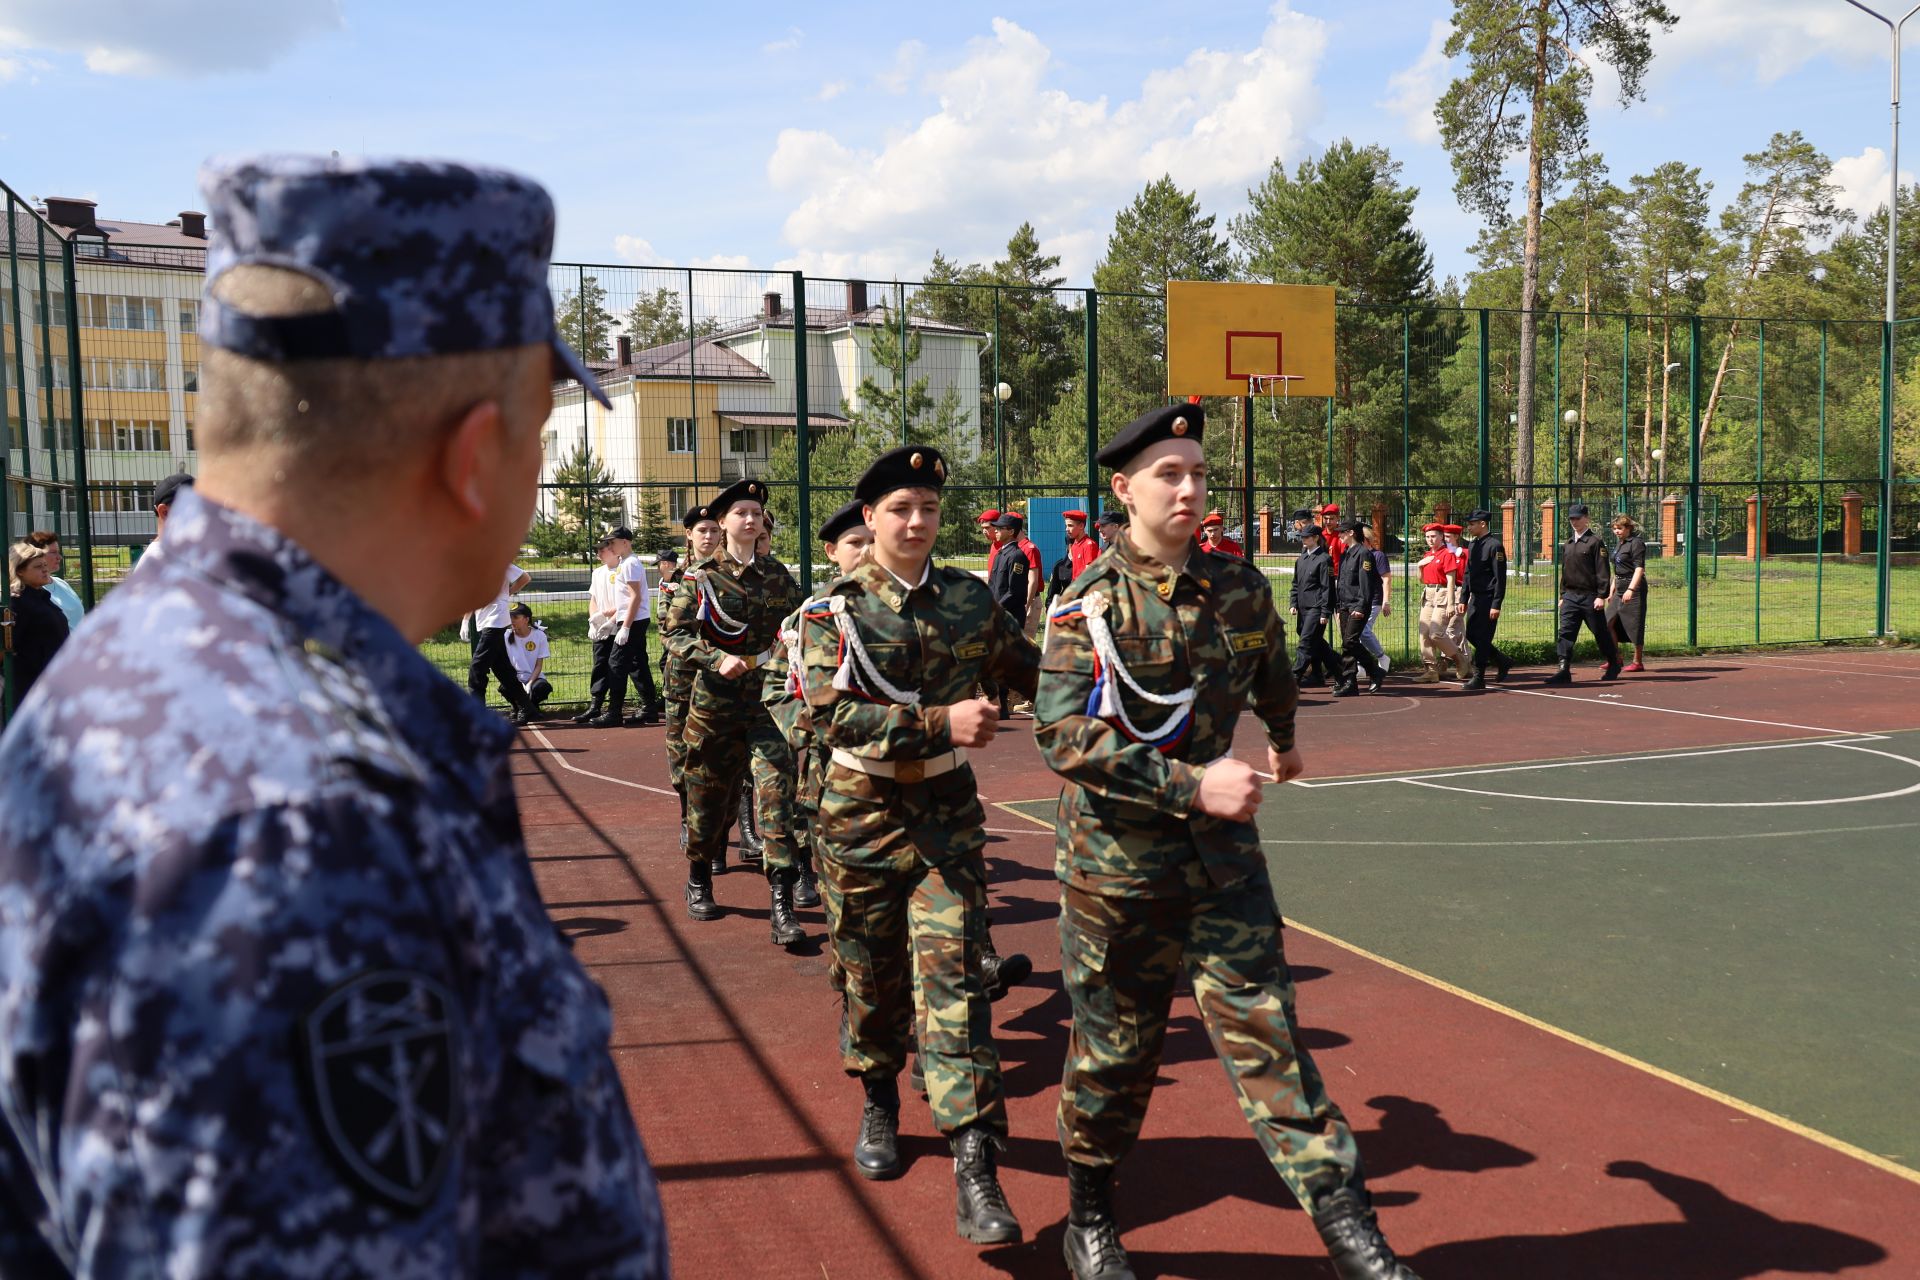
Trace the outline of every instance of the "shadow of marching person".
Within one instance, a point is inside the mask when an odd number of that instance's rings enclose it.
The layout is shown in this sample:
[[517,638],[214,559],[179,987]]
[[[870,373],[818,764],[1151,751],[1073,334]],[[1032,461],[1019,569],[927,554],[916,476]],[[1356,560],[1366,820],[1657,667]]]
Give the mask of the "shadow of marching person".
[[1437,1171],[1471,1173],[1526,1166],[1537,1160],[1534,1154],[1495,1137],[1456,1131],[1434,1104],[1397,1095],[1385,1095],[1368,1099],[1367,1104],[1381,1113],[1377,1128],[1356,1133],[1369,1178],[1378,1179],[1416,1167]]
[[1669,1277],[1679,1280],[1742,1280],[1781,1272],[1828,1275],[1885,1261],[1888,1251],[1870,1240],[1818,1224],[1781,1218],[1732,1199],[1707,1182],[1624,1159],[1607,1165],[1609,1177],[1640,1180],[1677,1207],[1684,1220],[1610,1226],[1565,1234],[1504,1236],[1437,1245],[1405,1259],[1426,1280],[1484,1280],[1488,1277],[1553,1277],[1557,1280],[1645,1280]]

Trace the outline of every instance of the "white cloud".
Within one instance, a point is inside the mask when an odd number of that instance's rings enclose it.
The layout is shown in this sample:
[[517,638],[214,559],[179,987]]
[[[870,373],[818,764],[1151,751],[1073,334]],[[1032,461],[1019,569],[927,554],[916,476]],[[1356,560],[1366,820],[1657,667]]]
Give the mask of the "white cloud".
[[850,82],[843,80],[824,83],[816,94],[816,100],[823,102],[831,101],[843,95],[850,87]]
[[1762,84],[1770,84],[1819,57],[1835,57],[1851,63],[1879,62],[1884,68],[1889,46],[1885,27],[1840,0],[1678,0],[1672,6],[1679,20],[1671,32],[1656,34],[1653,73],[1657,76],[1679,64],[1698,61],[1727,63],[1749,73]]
[[651,243],[643,237],[625,234],[614,236],[614,251],[622,261],[642,266],[663,266],[672,264],[664,260]]
[[716,254],[708,256],[694,258],[689,265],[695,269],[726,269],[735,270],[748,268],[751,264],[746,254]]
[[81,55],[90,71],[108,75],[189,77],[214,73],[263,69],[306,39],[344,28],[341,0],[180,0],[162,5],[149,0],[102,0],[79,6],[64,0],[8,0],[0,9],[0,48]]
[[762,44],[762,51],[766,53],[775,53],[793,50],[800,46],[804,38],[804,33],[799,27],[789,27],[786,36],[779,40]]
[[900,94],[906,91],[924,59],[927,47],[918,40],[910,39],[899,45],[890,66],[876,75],[875,84],[884,91],[895,94]]
[[1441,141],[1434,110],[1439,96],[1443,93],[1448,79],[1449,63],[1443,49],[1452,31],[1450,20],[1438,19],[1431,23],[1428,41],[1418,59],[1410,66],[1392,75],[1388,82],[1388,97],[1374,104],[1401,118],[1406,135],[1417,144],[1436,145]]
[[[1836,158],[1833,163],[1832,180],[1841,190],[1838,202],[1843,209],[1851,210],[1859,220],[1863,220],[1886,205],[1890,175],[1887,151],[1877,147],[1866,147],[1860,155]],[[1901,171],[1901,183],[1906,186],[1915,180],[1912,171]]]
[[1269,24],[1252,49],[1194,51],[1180,63],[1148,74],[1130,101],[1082,100],[1050,85],[1051,53],[1035,35],[1007,19],[994,19],[992,36],[973,40],[955,62],[926,75],[938,108],[872,151],[851,148],[827,131],[783,130],[766,169],[773,187],[798,197],[782,231],[805,268],[886,276],[921,270],[936,246],[966,258],[996,256],[1019,221],[1030,219],[1070,279],[1087,278],[1115,209],[1163,173],[1200,192],[1212,211],[1236,209],[1275,157],[1296,157],[1306,151],[1306,129],[1319,113],[1315,76],[1328,43],[1325,23],[1292,11],[1283,0],[1272,7]]

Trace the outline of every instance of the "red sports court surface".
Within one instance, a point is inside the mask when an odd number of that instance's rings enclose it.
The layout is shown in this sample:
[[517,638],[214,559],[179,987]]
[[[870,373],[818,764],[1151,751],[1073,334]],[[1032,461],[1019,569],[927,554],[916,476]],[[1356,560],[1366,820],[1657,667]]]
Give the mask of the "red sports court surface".
[[[1738,1279],[1790,1275],[1920,1276],[1920,1154],[1901,1144],[1920,1063],[1903,1056],[1914,1032],[1912,942],[1891,967],[1906,993],[1842,1036],[1828,1031],[1777,1045],[1783,1061],[1832,1064],[1852,1095],[1828,1125],[1808,1078],[1735,1044],[1727,1077],[1663,1067],[1665,1038],[1630,1020],[1565,1026],[1535,1010],[1581,1012],[1579,973],[1532,988],[1494,966],[1446,968],[1462,934],[1496,951],[1535,945],[1486,903],[1447,903],[1429,885],[1328,874],[1346,842],[1405,824],[1389,794],[1446,799],[1445,826],[1373,844],[1468,846],[1488,823],[1506,844],[1549,844],[1578,859],[1579,840],[1515,840],[1513,830],[1554,821],[1532,782],[1501,781],[1513,797],[1453,796],[1464,770],[1640,752],[1662,763],[1635,776],[1738,765],[1727,791],[1810,787],[1777,821],[1887,851],[1915,848],[1920,799],[1872,781],[1838,791],[1799,767],[1761,783],[1751,762],[1824,759],[1798,751],[1836,745],[1897,776],[1920,728],[1920,652],[1833,650],[1670,660],[1635,679],[1548,691],[1533,670],[1484,695],[1391,681],[1387,695],[1302,704],[1300,736],[1312,779],[1363,786],[1269,790],[1261,827],[1322,844],[1320,863],[1276,853],[1276,878],[1306,1041],[1357,1133],[1389,1238],[1427,1280],[1508,1277]],[[792,955],[768,944],[764,882],[736,869],[717,883],[728,918],[695,925],[682,912],[676,802],[666,786],[660,730],[548,728],[524,735],[516,768],[534,866],[551,909],[613,1001],[615,1054],[663,1186],[677,1274],[687,1277],[1058,1276],[1067,1191],[1052,1120],[1069,1009],[1060,987],[1051,832],[1027,815],[1055,792],[1019,719],[975,763],[988,808],[997,945],[1033,956],[1036,976],[994,1010],[1012,1110],[1005,1184],[1029,1242],[980,1252],[953,1234],[950,1157],[915,1096],[902,1110],[903,1179],[869,1185],[846,1164],[860,1093],[837,1067],[837,1002],[826,986],[820,913],[807,912],[811,941]],[[1316,1239],[1249,1135],[1189,1000],[1181,999],[1145,1135],[1123,1170],[1115,1199],[1138,1272],[1165,1277],[1328,1276]],[[1748,830],[1764,836],[1773,801],[1736,801]],[[1236,750],[1261,768],[1263,739],[1247,719]],[[1858,1061],[1906,1066],[1895,1079],[1841,1069]],[[1687,831],[1730,821],[1734,811],[1692,810]],[[1368,914],[1360,898],[1400,897],[1401,916]],[[1685,978],[1645,971],[1624,996]],[[1322,925],[1331,920],[1368,930],[1365,947]],[[1651,844],[1659,809],[1631,811]],[[1303,866],[1316,878],[1289,888],[1286,868]],[[1722,754],[1779,743],[1778,753]],[[1903,916],[1911,890],[1886,907]]]

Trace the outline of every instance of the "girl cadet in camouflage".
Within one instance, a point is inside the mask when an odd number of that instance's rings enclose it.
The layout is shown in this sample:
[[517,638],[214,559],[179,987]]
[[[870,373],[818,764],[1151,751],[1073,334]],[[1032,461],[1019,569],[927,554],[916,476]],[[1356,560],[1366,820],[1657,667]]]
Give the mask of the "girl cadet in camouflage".
[[762,702],[763,667],[776,650],[779,622],[802,601],[798,585],[779,559],[754,551],[764,516],[765,486],[749,478],[724,489],[705,509],[725,533],[714,554],[690,566],[667,614],[662,636],[677,660],[695,671],[684,733],[686,754],[682,767],[688,834],[684,853],[690,866],[685,898],[690,918],[705,921],[722,914],[713,894],[712,861],[720,857],[749,769],[765,831],[765,869],[770,888],[770,933],[775,945],[792,946],[805,938],[793,915],[793,891],[797,878],[791,814],[794,764],[791,753]]
[[1071,1212],[1063,1251],[1077,1280],[1131,1280],[1110,1205],[1111,1174],[1139,1135],[1160,1060],[1170,1005],[1183,970],[1250,1125],[1284,1182],[1312,1215],[1342,1280],[1415,1280],[1380,1237],[1362,1182],[1353,1136],[1296,1033],[1293,988],[1281,946],[1280,921],[1253,817],[1262,795],[1257,774],[1230,754],[1235,723],[1248,701],[1266,726],[1271,772],[1283,783],[1302,770],[1294,745],[1295,684],[1288,664],[1283,627],[1264,575],[1245,560],[1199,548],[1192,540],[1206,497],[1201,407],[1180,403],[1147,414],[1119,432],[1099,455],[1132,519],[1110,548],[1077,578],[1051,613],[1036,706],[1036,742],[1047,764],[1065,779],[1056,823],[1063,978],[1074,1010],[1057,1123],[1069,1170]]
[[984,814],[964,749],[989,743],[998,724],[994,705],[970,694],[983,675],[1030,696],[1037,672],[1037,651],[974,575],[931,563],[946,469],[940,453],[923,445],[884,453],[855,487],[876,541],[868,557],[802,614],[803,685],[814,728],[830,750],[817,822],[823,877],[839,907],[832,917],[833,943],[844,972],[847,1011],[843,1066],[862,1081],[867,1099],[853,1156],[858,1173],[873,1179],[897,1176],[898,1087],[913,1010],[907,984],[916,982],[924,994],[925,1030],[920,1046],[935,1124],[950,1137],[955,1159],[958,1231],[975,1244],[1016,1241],[1021,1231],[998,1183],[995,1155],[1007,1131],[1006,1107],[980,964],[987,940]]

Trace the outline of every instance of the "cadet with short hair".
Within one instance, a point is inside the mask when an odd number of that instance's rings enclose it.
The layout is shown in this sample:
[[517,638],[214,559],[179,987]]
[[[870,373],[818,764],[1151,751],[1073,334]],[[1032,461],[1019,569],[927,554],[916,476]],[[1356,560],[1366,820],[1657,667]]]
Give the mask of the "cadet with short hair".
[[1576,503],[1567,511],[1572,534],[1559,548],[1562,592],[1559,600],[1556,645],[1558,668],[1544,683],[1556,685],[1572,684],[1571,660],[1582,624],[1592,632],[1605,661],[1601,680],[1612,681],[1619,677],[1623,664],[1612,630],[1605,617],[1611,578],[1610,562],[1605,544],[1590,524],[1589,510],[1585,503]]
[[1506,588],[1507,559],[1500,537],[1489,532],[1491,511],[1478,507],[1467,515],[1465,529],[1473,538],[1472,545],[1464,550],[1466,605],[1464,638],[1473,648],[1473,674],[1463,687],[1476,690],[1485,689],[1485,673],[1490,663],[1496,667],[1496,681],[1505,681],[1512,663],[1493,642]]
[[1179,403],[1148,413],[1117,433],[1098,455],[1132,520],[1114,549],[1078,579],[1052,613],[1037,702],[1036,741],[1046,763],[1066,781],[1058,808],[1056,869],[1062,884],[1062,975],[1074,1011],[1057,1120],[1069,1171],[1070,1211],[1063,1253],[1078,1280],[1132,1280],[1109,1200],[1112,1172],[1137,1139],[1158,1071],[1172,1001],[1183,974],[1258,1139],[1286,1185],[1311,1215],[1343,1280],[1414,1280],[1380,1236],[1363,1183],[1354,1138],[1299,1038],[1272,885],[1253,817],[1263,794],[1258,774],[1231,753],[1235,724],[1248,702],[1266,727],[1268,768],[1283,783],[1304,768],[1294,744],[1295,691],[1281,622],[1265,574],[1245,559],[1197,547],[1192,535],[1207,498],[1202,409]]
[[1365,542],[1365,524],[1354,516],[1340,521],[1338,545],[1346,546],[1336,571],[1335,608],[1342,640],[1345,679],[1331,691],[1335,697],[1357,696],[1359,672],[1364,670],[1369,677],[1369,693],[1380,690],[1385,671],[1365,644],[1365,630],[1375,608],[1383,601],[1384,593],[1376,562]]
[[1298,531],[1303,546],[1290,585],[1290,609],[1295,613],[1300,633],[1299,651],[1291,667],[1298,687],[1316,687],[1324,682],[1339,688],[1345,681],[1344,665],[1327,638],[1327,628],[1334,615],[1334,586],[1331,557],[1325,545],[1323,529],[1309,522]]
[[[908,445],[881,455],[862,476],[855,491],[875,540],[866,559],[802,612],[802,681],[814,728],[830,751],[817,822],[823,877],[835,902],[833,942],[845,975],[844,1069],[863,1083],[865,1102],[853,1160],[861,1176],[877,1179],[898,1176],[899,1085],[913,1013],[912,984],[924,995],[924,1029],[919,1045],[935,1124],[950,1138],[955,1160],[957,1230],[975,1244],[1017,1241],[1021,1231],[999,1185],[995,1153],[1004,1144],[1008,1116],[980,961],[986,949],[987,911],[984,814],[965,749],[989,744],[998,726],[992,703],[969,695],[982,674],[1028,697],[1034,689],[1038,654],[1010,613],[997,605],[973,574],[932,564],[947,468],[938,450]],[[1023,558],[1010,547],[1002,559]]]
[[[204,169],[211,237],[200,318],[199,487],[175,495],[162,554],[105,599],[0,745],[0,1275],[114,1276],[667,1276],[658,1194],[609,1050],[610,1008],[543,908],[528,863],[507,755],[514,735],[418,651],[448,620],[492,598],[532,517],[554,377],[572,377],[605,404],[594,378],[556,335],[547,277],[555,213],[546,192],[518,175],[445,163],[268,157]],[[433,565],[432,574],[394,574],[394,564]]]
[[[693,688],[695,667],[679,659],[665,635],[666,620],[677,606],[697,609],[698,601],[687,595],[691,587],[686,578],[687,569],[711,556],[721,541],[720,527],[703,504],[687,508],[682,518],[686,532],[687,554],[685,563],[678,566],[668,604],[662,614],[663,682],[666,708],[665,733],[670,782],[680,800],[681,818],[680,846],[684,852],[687,835],[684,765],[686,754],[684,727]],[[710,866],[710,874],[721,874],[725,867],[724,843]]]
[[747,478],[723,490],[705,509],[724,534],[716,551],[689,567],[668,614],[662,634],[680,661],[695,669],[684,733],[686,754],[683,764],[689,871],[685,892],[689,917],[704,921],[721,916],[713,891],[712,862],[723,859],[727,833],[749,776],[756,797],[770,898],[770,934],[776,946],[793,946],[806,936],[793,916],[793,893],[798,877],[792,819],[794,760],[762,700],[764,665],[775,655],[780,621],[802,602],[798,585],[780,560],[755,552],[764,519],[765,485]]

